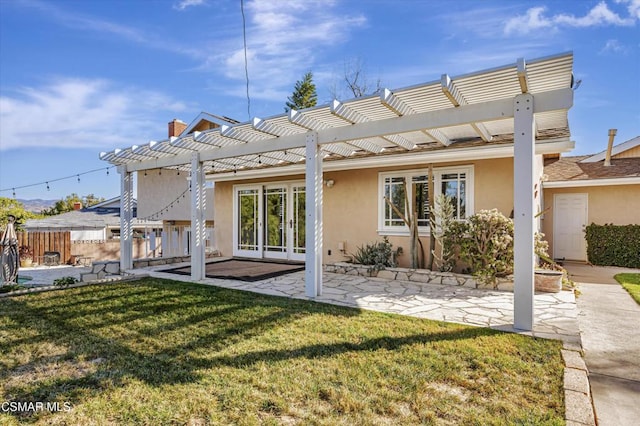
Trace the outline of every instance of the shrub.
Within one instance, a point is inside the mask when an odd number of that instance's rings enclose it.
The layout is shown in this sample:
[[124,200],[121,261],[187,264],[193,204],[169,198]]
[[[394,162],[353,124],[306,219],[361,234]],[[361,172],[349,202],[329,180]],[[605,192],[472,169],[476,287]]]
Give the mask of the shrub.
[[633,268],[640,268],[640,225],[615,225],[611,224],[599,225],[593,223],[586,227],[587,253],[589,262],[594,265],[611,266],[617,266]]
[[70,276],[66,276],[58,279],[53,280],[53,285],[59,287],[66,287],[69,285],[77,283],[79,281],[74,277]]
[[498,277],[503,277],[513,272],[513,221],[505,216],[496,209],[482,210],[468,218],[466,222],[453,222],[446,232],[448,240],[457,248],[461,260],[468,264],[475,278],[482,283],[495,284]]
[[5,284],[1,286],[0,287],[0,293],[7,293],[24,289],[27,287],[17,284]]
[[382,242],[376,242],[357,247],[356,253],[352,254],[354,263],[365,265],[372,266],[374,270],[381,270],[387,267],[396,267],[396,252],[392,249],[392,245],[385,235]]

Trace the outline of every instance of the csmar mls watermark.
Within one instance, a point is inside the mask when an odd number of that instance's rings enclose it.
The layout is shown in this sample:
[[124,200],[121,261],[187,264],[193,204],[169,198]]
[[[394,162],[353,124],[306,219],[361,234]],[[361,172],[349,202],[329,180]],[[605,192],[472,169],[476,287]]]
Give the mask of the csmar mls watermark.
[[72,404],[69,402],[54,402],[32,401],[27,401],[23,402],[17,401],[5,401],[0,404],[0,412],[4,413],[49,412],[68,412],[72,410]]

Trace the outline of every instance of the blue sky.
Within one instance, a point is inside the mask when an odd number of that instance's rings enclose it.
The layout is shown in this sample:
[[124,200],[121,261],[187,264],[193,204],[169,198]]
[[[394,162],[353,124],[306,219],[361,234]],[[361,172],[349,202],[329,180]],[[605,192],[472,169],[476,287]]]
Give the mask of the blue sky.
[[245,0],[251,106],[249,115],[245,91],[242,20],[239,0],[0,0],[0,182],[1,196],[13,197],[11,188],[73,175],[68,179],[16,190],[16,198],[60,198],[73,192],[108,197],[119,195],[119,178],[114,169],[80,176],[76,174],[109,166],[98,159],[99,152],[167,138],[167,123],[175,117],[188,123],[202,111],[244,120],[281,114],[296,81],[308,70],[313,71],[320,103],[329,102],[346,64],[360,62],[369,80],[391,89],[440,79],[441,73],[455,75],[513,63],[520,57],[531,59],[568,51],[575,52],[574,74],[583,81],[576,93],[570,116],[572,139],[576,141],[575,154],[595,153],[605,149],[608,128],[618,128],[618,144],[640,134],[640,0],[498,1],[355,0]]

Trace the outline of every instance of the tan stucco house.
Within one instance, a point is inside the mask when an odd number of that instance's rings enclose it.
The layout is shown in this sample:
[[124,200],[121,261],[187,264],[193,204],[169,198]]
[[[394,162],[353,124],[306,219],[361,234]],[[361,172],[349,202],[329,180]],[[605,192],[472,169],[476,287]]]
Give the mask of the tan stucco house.
[[594,155],[550,158],[545,161],[543,186],[545,211],[542,228],[550,245],[550,254],[557,259],[587,261],[587,248],[584,233],[586,226],[592,223],[601,225],[608,224],[621,225],[640,224],[640,135],[623,143],[609,148],[608,159],[606,150]]
[[[444,74],[434,81],[345,101],[336,100],[326,105],[241,123],[208,114],[199,116],[191,125],[173,122],[173,132],[167,140],[101,153],[100,158],[119,167],[123,200],[123,230],[130,219],[127,204],[133,192],[133,173],[137,173],[138,214],[189,228],[192,280],[203,279],[207,227],[214,224],[216,247],[223,255],[273,259],[305,260],[305,292],[312,298],[322,293],[322,264],[343,260],[358,246],[388,236],[393,245],[408,248],[408,229],[383,200],[384,195],[400,198],[403,179],[412,204],[419,213],[420,234],[427,253],[429,249],[428,201],[430,168],[433,174],[433,193],[446,193],[456,199],[455,214],[461,220],[481,209],[496,208],[508,216],[513,211],[515,226],[515,327],[531,330],[533,318],[533,235],[540,225],[544,155],[555,156],[573,149],[567,116],[573,102],[573,54],[566,53],[528,61],[521,59],[512,64],[455,77]],[[127,238],[123,235],[121,267],[131,268]],[[406,266],[406,256],[399,259]]]

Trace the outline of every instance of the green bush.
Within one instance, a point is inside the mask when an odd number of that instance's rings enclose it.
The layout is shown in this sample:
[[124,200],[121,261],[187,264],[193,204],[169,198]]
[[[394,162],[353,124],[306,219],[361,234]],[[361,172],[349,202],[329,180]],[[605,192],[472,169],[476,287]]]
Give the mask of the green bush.
[[381,270],[387,267],[395,267],[396,263],[395,259],[396,255],[388,238],[385,236],[382,242],[375,242],[358,247],[355,254],[352,254],[354,263],[370,266],[372,266],[374,270]]
[[53,285],[59,287],[66,287],[72,284],[74,284],[78,282],[78,280],[74,277],[70,276],[66,276],[58,279],[53,280]]
[[475,278],[482,283],[495,284],[498,277],[503,277],[513,272],[513,221],[495,209],[490,210],[482,210],[469,217],[467,221],[453,222],[445,232],[446,238],[452,246],[457,248],[460,259],[469,266]]
[[606,266],[616,266],[634,268],[640,268],[640,225],[615,225],[611,224],[599,225],[593,223],[586,227],[586,236],[588,261],[592,264]]
[[17,284],[5,284],[1,286],[0,287],[0,293],[7,293],[24,289],[27,287]]

